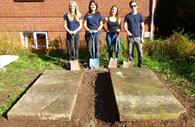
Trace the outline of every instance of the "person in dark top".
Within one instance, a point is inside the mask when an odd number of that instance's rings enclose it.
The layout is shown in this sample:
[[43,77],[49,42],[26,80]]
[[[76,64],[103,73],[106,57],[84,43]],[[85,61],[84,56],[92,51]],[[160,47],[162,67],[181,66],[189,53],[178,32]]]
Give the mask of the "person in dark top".
[[106,40],[109,53],[109,60],[112,56],[113,58],[113,51],[115,48],[116,53],[116,57],[117,59],[119,58],[120,44],[120,40],[119,33],[121,29],[121,20],[119,18],[118,11],[118,7],[115,5],[113,5],[110,10],[109,16],[104,18],[104,23],[107,23],[107,30],[104,26],[104,30],[106,31]]
[[[65,15],[64,16],[65,25],[64,25],[66,32],[67,30],[66,39],[66,44],[67,48],[68,60],[74,60],[72,59],[78,60],[79,56],[79,50],[80,42],[79,31],[81,30],[82,26],[82,17],[77,4],[75,1],[70,1],[69,6],[69,12]],[[72,41],[74,37],[74,41],[75,45],[74,43],[75,53],[75,58],[73,58],[74,56],[72,52],[74,51],[71,50],[71,46],[73,42]]]
[[128,45],[129,55],[128,53],[129,59],[129,61],[133,62],[134,55],[133,54],[134,44],[136,48],[138,53],[138,67],[142,67],[143,63],[143,56],[142,45],[144,42],[144,19],[142,15],[137,11],[138,6],[136,0],[132,0],[129,4],[130,8],[131,8],[131,12],[125,16],[124,23],[124,28],[127,34]]
[[91,0],[89,4],[89,10],[85,16],[84,19],[84,27],[86,30],[85,37],[87,44],[89,54],[89,58],[93,58],[93,54],[92,41],[92,37],[90,36],[94,36],[95,38],[94,37],[95,43],[95,58],[99,58],[99,52],[100,42],[100,38],[101,30],[103,26],[103,18],[101,14],[99,13],[98,9],[98,5],[95,0]]

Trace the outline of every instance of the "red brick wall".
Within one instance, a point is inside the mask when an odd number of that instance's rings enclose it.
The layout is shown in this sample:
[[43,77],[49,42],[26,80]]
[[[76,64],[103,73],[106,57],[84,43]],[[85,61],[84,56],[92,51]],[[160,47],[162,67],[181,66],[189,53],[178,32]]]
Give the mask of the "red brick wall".
[[[63,17],[63,16],[66,11],[67,13],[69,0],[44,0],[44,2],[14,2],[14,0],[1,0],[0,5],[0,28],[3,29],[12,30],[20,32],[27,31],[44,31],[48,32],[49,38],[51,40],[55,38],[65,38],[64,24]],[[105,16],[107,16],[109,12],[110,7],[115,4],[119,7],[119,10],[120,16],[123,22],[124,17],[129,11],[129,1],[131,0],[97,0],[99,7],[99,11]],[[151,1],[153,0],[143,0],[145,1],[138,0],[139,6],[138,10],[144,15],[145,19],[145,31],[149,31],[150,19]],[[88,10],[88,8],[89,0],[76,0],[79,6],[80,10],[83,16]],[[103,31],[102,36],[102,40],[104,40],[105,34]],[[81,36],[83,40],[83,36],[82,36],[85,30],[83,28],[82,31]],[[122,33],[122,37],[124,38],[126,33]]]

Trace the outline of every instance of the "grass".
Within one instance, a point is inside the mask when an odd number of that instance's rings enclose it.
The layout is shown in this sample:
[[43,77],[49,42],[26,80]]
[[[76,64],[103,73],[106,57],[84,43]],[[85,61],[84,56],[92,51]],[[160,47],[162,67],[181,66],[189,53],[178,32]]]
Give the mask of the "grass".
[[[49,69],[68,69],[68,64],[65,58],[64,52],[58,52],[56,49],[55,52],[44,53],[40,53],[36,52],[33,53],[28,50],[22,48],[18,48],[14,43],[15,39],[9,39],[5,38],[10,35],[2,36],[0,33],[0,41],[3,42],[3,45],[0,45],[0,54],[15,54],[20,56],[19,60],[11,64],[6,67],[6,72],[0,71],[0,116],[3,116],[13,105],[16,101],[29,86],[44,70]],[[160,56],[155,56],[149,55],[145,51],[144,62],[144,66],[153,70],[157,72],[161,75],[167,80],[171,81],[175,85],[183,87],[187,86],[188,89],[185,91],[185,95],[191,98],[195,98],[195,65],[193,64],[188,65],[184,62],[179,62],[173,59],[159,55]],[[100,50],[100,67],[107,67],[109,61],[108,58],[107,48],[104,42]],[[80,62],[82,65],[82,67],[87,67],[88,55],[87,49],[83,48],[80,52]],[[121,65],[123,61],[127,59],[126,50],[127,43],[123,40],[121,41],[120,60]],[[137,62],[137,53],[135,53],[135,65]]]
[[[15,102],[20,96],[26,89],[33,80],[37,78],[44,70],[49,69],[62,69],[63,67],[61,60],[56,58],[55,60],[47,56],[44,55],[43,54],[41,58],[40,55],[34,54],[33,53],[29,55],[24,55],[20,56],[19,60],[11,64],[6,67],[6,72],[0,71],[0,97],[1,95],[0,102],[0,116],[2,116]],[[46,59],[47,57],[47,61]]]

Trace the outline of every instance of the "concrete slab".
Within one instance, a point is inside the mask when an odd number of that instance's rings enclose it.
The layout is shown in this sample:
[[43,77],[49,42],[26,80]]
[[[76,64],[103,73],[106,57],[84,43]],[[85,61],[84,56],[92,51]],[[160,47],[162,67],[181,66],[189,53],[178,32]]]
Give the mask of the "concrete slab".
[[110,70],[113,87],[118,107],[121,122],[122,121],[126,121],[134,119],[163,119],[161,120],[168,119],[176,119],[182,113],[187,111],[185,109],[178,101],[165,87],[157,77],[151,70],[139,68],[123,69],[119,68],[121,69],[112,69]]
[[9,64],[15,61],[19,58],[19,56],[13,55],[0,55],[0,69]]
[[18,119],[22,118],[31,119],[44,119],[55,120],[60,119],[71,120],[71,116],[76,100],[77,94],[80,84],[81,77],[82,75],[82,71],[76,71],[56,70],[46,70],[43,74],[33,85],[27,92],[16,104],[8,113],[8,119],[12,119],[16,118]]

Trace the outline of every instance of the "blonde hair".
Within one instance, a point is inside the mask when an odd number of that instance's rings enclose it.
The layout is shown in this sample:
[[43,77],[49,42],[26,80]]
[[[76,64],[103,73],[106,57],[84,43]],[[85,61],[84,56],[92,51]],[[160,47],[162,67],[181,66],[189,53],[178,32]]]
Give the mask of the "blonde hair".
[[[69,6],[69,10],[68,15],[67,15],[69,20],[72,21],[74,20],[79,21],[81,16],[81,13],[79,12],[79,8],[76,2],[74,1],[70,1]],[[71,4],[75,6],[75,14],[71,14],[70,7]]]

